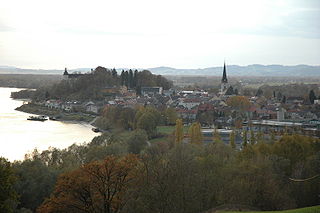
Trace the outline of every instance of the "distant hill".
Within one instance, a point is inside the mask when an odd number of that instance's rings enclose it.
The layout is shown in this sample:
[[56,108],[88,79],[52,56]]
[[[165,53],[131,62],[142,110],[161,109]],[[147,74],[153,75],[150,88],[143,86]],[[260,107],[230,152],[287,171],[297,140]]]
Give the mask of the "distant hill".
[[[299,77],[316,76],[320,76],[320,66],[298,65],[294,66],[272,65],[266,65],[254,64],[246,66],[230,65],[227,66],[227,74],[231,76],[282,76]],[[198,69],[179,69],[168,67],[157,67],[146,69],[151,71],[153,74],[164,75],[194,75],[217,76],[222,76],[222,67],[214,67]],[[23,69],[14,67],[6,66],[0,66],[0,74],[49,74],[62,75],[63,70],[55,70],[33,69]],[[75,72],[88,72],[92,69],[88,68],[79,68],[77,69],[69,70],[70,73]],[[120,74],[122,68],[121,69],[117,69]],[[142,68],[137,70],[143,70]]]
[[[299,77],[299,76],[303,77],[310,76],[320,76],[320,66],[297,65],[295,66],[271,65],[265,65],[253,64],[255,65],[241,66],[235,65],[231,65],[227,66],[227,75],[234,76],[294,76]],[[214,67],[199,69],[177,69],[169,67],[158,67],[156,68],[152,68],[148,69],[154,74],[169,75],[196,75],[217,76],[221,76],[223,67]]]

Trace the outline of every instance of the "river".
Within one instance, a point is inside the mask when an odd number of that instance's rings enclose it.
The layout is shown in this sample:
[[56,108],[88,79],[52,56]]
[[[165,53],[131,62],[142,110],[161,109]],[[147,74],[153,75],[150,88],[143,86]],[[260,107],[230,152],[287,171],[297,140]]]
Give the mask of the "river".
[[28,121],[27,118],[32,114],[30,114],[13,110],[24,102],[20,100],[14,100],[10,98],[11,92],[18,91],[22,89],[8,88],[0,88],[0,157],[4,157],[11,161],[24,159],[25,154],[32,152],[36,148],[39,150],[44,150],[50,147],[65,148],[75,143],[89,142],[100,133],[95,133],[91,130],[92,126],[85,123],[78,123],[55,121],[50,121],[50,120],[42,122],[38,121]]

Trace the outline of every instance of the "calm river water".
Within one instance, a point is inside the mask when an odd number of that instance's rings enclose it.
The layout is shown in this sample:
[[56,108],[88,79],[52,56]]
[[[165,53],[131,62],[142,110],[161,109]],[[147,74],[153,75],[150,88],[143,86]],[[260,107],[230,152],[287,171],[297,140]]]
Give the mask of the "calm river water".
[[87,124],[72,123],[56,121],[51,121],[49,120],[44,122],[34,121],[28,121],[27,119],[31,114],[21,112],[14,110],[18,106],[22,105],[22,101],[10,99],[11,92],[20,90],[21,89],[7,88],[0,88],[0,157],[5,157],[11,161],[23,159],[25,154],[30,152],[36,148],[39,150],[44,150],[51,146],[52,147],[61,148],[65,148],[75,143],[91,142],[92,138],[98,135],[91,130],[92,126]]

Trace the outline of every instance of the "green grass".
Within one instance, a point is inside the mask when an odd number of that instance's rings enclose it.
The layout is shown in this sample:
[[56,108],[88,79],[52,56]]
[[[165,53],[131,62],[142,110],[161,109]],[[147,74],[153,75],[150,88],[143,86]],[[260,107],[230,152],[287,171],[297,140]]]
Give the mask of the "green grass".
[[238,212],[245,213],[320,213],[320,206],[316,206],[312,207],[309,207],[297,209],[290,210],[276,211],[217,211],[217,213],[240,213]]
[[164,137],[160,137],[149,140],[149,141],[151,144],[154,143],[160,142],[167,141],[167,137],[166,136]]
[[[161,134],[169,135],[173,133],[175,129],[175,126],[158,126],[157,128],[157,132]],[[184,133],[187,133],[189,127],[188,126],[184,126]]]

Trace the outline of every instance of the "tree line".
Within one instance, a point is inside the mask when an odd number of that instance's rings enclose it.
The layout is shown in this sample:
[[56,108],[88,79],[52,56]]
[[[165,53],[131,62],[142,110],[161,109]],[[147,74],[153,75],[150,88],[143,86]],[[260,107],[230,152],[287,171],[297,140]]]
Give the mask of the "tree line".
[[[247,144],[241,150],[235,149],[231,142],[227,144],[221,143],[217,134],[214,142],[206,144],[199,143],[197,123],[193,125],[188,132],[194,138],[188,143],[182,140],[178,120],[175,133],[165,141],[148,144],[147,132],[139,129],[129,132],[114,132],[106,133],[95,138],[89,144],[74,145],[62,150],[53,148],[40,152],[36,151],[26,156],[25,160],[11,163],[1,157],[0,164],[0,195],[0,212],[7,212],[111,212],[157,212],[161,213],[174,212],[202,212],[221,205],[239,204],[263,210],[278,210],[318,205],[320,189],[318,174],[320,174],[320,139],[297,135],[285,135],[279,139],[270,142],[262,141]],[[308,181],[294,181],[304,179]]]
[[134,108],[123,107],[119,106],[106,106],[102,111],[102,113],[95,123],[95,125],[104,130],[111,130],[115,129],[124,130],[129,130],[140,129],[145,130],[149,138],[152,138],[158,136],[157,130],[157,126],[162,125],[174,125],[176,120],[178,116],[174,108],[157,109],[151,106],[142,106]]
[[15,97],[31,98],[36,101],[52,99],[71,100],[78,100],[82,101],[87,100],[103,100],[106,96],[102,89],[123,86],[127,86],[127,88],[134,89],[140,95],[141,87],[150,86],[159,86],[168,89],[172,86],[172,82],[160,75],[153,75],[149,70],[139,71],[135,70],[133,74],[133,70],[123,71],[120,76],[115,69],[109,69],[99,66],[90,73],[83,74],[75,78],[71,78],[67,80],[62,80],[54,84],[43,85],[36,90],[36,92],[30,92],[26,93],[19,92],[12,95]]

